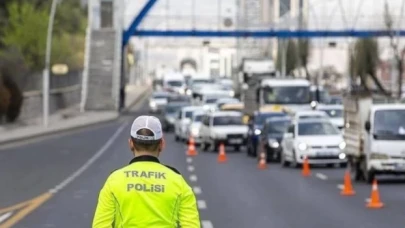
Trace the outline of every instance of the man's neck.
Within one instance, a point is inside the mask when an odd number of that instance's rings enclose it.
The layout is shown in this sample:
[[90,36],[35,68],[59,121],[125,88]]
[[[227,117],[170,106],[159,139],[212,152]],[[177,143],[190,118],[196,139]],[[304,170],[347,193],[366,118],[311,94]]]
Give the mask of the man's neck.
[[134,155],[135,157],[144,156],[149,156],[158,157],[155,153],[147,152],[135,152]]

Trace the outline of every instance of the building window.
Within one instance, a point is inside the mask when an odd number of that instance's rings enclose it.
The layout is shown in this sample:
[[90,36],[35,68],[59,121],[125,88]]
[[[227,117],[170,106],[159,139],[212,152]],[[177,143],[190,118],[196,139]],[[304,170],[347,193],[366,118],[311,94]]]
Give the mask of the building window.
[[279,9],[279,14],[281,18],[284,14],[285,14],[290,11],[291,7],[291,0],[280,0]]
[[113,26],[113,1],[111,0],[104,0],[102,1],[101,2],[101,28],[112,28]]

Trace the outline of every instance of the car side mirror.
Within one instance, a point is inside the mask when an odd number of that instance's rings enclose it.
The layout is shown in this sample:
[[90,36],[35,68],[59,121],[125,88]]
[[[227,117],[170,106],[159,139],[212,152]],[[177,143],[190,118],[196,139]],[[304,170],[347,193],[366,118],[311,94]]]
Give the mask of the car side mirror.
[[371,126],[370,121],[366,121],[365,124],[365,130],[368,132],[370,132]]

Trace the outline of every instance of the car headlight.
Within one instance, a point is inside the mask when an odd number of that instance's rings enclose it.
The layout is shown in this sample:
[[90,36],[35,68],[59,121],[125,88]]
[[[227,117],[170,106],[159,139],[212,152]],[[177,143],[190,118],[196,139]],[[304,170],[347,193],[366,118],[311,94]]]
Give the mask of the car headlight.
[[230,91],[229,94],[230,96],[234,97],[235,93],[234,91]]
[[279,148],[280,145],[278,141],[274,139],[270,139],[269,138],[268,143],[271,148]]
[[152,100],[149,104],[149,106],[153,108],[156,107],[156,103],[153,101]]
[[186,92],[186,94],[190,96],[191,94],[192,96],[192,91],[188,89]]
[[339,148],[342,150],[346,148],[346,143],[344,141],[339,144]]
[[389,159],[389,156],[385,154],[379,153],[371,153],[370,155],[370,159],[381,160],[385,160]]
[[196,128],[192,128],[191,131],[192,135],[198,135],[199,131],[199,129],[195,127]]
[[261,130],[259,129],[255,129],[254,133],[256,134],[254,135],[260,135],[261,134]]
[[339,155],[339,159],[343,159],[342,160],[346,158],[346,154],[344,153],[340,153]]
[[308,146],[307,144],[303,143],[299,143],[298,145],[298,149],[303,151],[306,150],[307,150]]

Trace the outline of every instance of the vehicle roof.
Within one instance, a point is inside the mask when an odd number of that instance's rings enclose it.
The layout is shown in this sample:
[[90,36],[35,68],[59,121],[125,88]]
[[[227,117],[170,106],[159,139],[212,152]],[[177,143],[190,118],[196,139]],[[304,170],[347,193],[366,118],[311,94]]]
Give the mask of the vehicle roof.
[[209,115],[214,117],[225,116],[242,116],[242,113],[237,111],[214,111],[210,113],[209,114]]
[[330,110],[342,109],[343,111],[343,105],[339,104],[330,104],[332,105],[324,104],[318,104],[317,109]]
[[163,76],[163,80],[171,80],[184,79],[184,75],[180,73],[172,72],[170,73],[168,73]]
[[311,85],[310,88],[311,92],[312,91],[316,90],[317,86],[321,92],[322,91],[325,90],[323,86],[321,86]]
[[299,111],[295,112],[295,116],[302,116],[306,115],[308,116],[315,115],[313,116],[321,115],[326,115],[324,116],[328,115],[322,111],[318,110],[310,110],[308,111]]
[[287,115],[286,113],[277,111],[255,111],[254,114],[255,116],[259,115],[263,115],[261,114],[266,115],[276,114],[279,115]]
[[166,105],[167,106],[179,106],[186,105],[190,105],[190,102],[179,102],[175,101],[177,102],[171,102]]
[[165,95],[170,96],[171,94],[169,92],[165,91],[154,91],[152,94],[152,96],[157,95]]
[[207,112],[203,110],[196,110],[193,112],[193,116],[198,115],[205,115]]
[[308,119],[303,119],[296,121],[297,124],[304,123],[331,123],[331,121],[327,119],[323,118],[310,118]]
[[187,107],[183,107],[182,110],[183,111],[192,111],[199,110],[203,110],[203,107],[199,106],[185,106]]
[[310,82],[308,80],[302,79],[296,79],[292,78],[284,79],[277,78],[273,78],[271,79],[266,79],[262,80],[261,85],[262,86],[310,86]]
[[405,108],[405,104],[401,103],[392,103],[388,104],[373,104],[371,108],[372,113],[373,112],[381,110],[399,110],[397,109],[404,110]]
[[272,117],[266,118],[266,121],[264,122],[268,123],[272,122],[285,121],[290,121],[292,120],[291,117],[287,116],[276,116]]
[[231,97],[227,97],[225,98],[220,98],[215,102],[217,103],[228,102],[237,103],[241,102],[236,98]]

